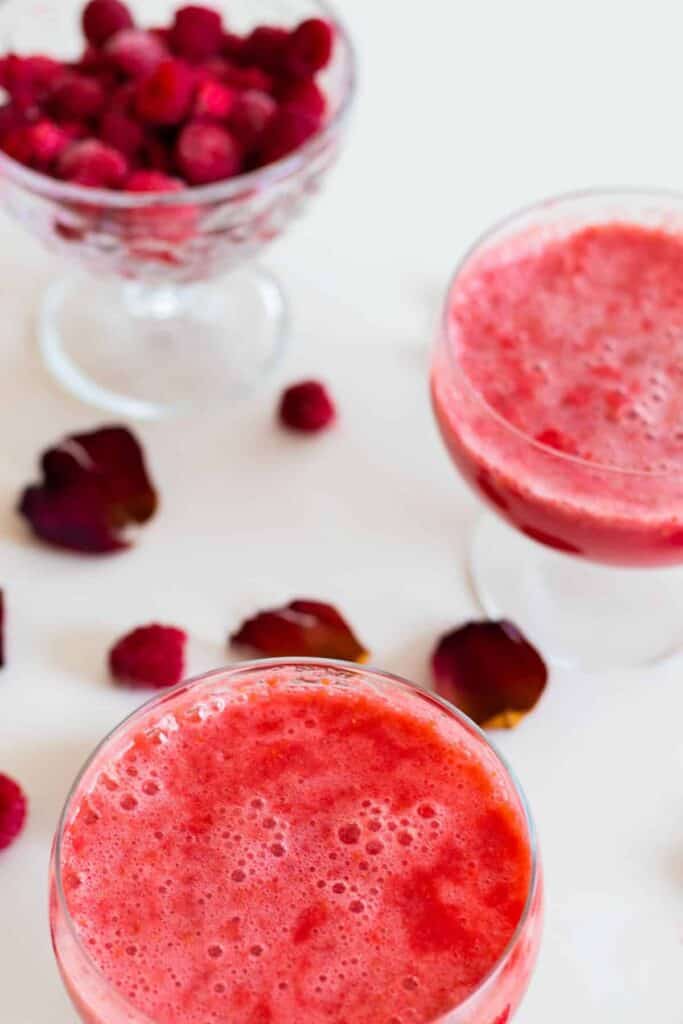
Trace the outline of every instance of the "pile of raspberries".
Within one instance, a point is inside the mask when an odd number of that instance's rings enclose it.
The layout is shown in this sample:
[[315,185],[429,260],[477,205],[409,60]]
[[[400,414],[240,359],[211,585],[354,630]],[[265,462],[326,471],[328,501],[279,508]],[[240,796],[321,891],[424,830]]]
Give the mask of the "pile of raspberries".
[[326,99],[315,77],[330,62],[334,45],[334,28],[323,19],[308,19],[293,29],[262,25],[243,37],[227,30],[218,12],[202,5],[179,8],[170,27],[140,29],[122,0],[91,0],[83,10],[82,23],[87,45],[79,60],[68,64],[49,57],[8,55],[0,59],[0,84],[8,99],[0,109],[0,148],[12,158],[38,172],[78,185],[135,192],[162,192],[215,183],[258,168],[288,155],[317,133],[325,122]]

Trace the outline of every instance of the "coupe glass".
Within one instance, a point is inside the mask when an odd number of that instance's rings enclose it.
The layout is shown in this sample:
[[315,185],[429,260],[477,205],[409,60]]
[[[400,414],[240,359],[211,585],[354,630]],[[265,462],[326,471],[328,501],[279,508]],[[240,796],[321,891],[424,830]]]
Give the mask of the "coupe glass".
[[130,734],[139,732],[143,721],[150,729],[173,710],[175,700],[193,692],[198,701],[209,701],[230,689],[267,677],[279,668],[289,670],[307,679],[324,677],[328,686],[347,689],[372,687],[400,701],[417,696],[433,705],[438,712],[454,720],[480,744],[505,783],[516,794],[524,817],[532,867],[526,904],[516,930],[499,961],[467,1000],[435,1021],[421,1024],[507,1024],[523,997],[535,964],[541,936],[543,900],[542,876],[534,826],[525,797],[512,772],[484,734],[458,710],[440,698],[398,677],[348,663],[314,659],[277,659],[258,661],[216,671],[179,686],[146,704],[117,727],[97,748],[75,781],[64,807],[53,847],[50,875],[50,917],[54,950],[65,985],[84,1024],[157,1024],[132,1005],[102,974],[82,942],[70,913],[64,890],[62,855],[63,837],[74,808],[91,786],[103,762],[112,751],[126,745]]
[[[82,268],[52,285],[45,296],[39,316],[40,345],[47,366],[67,389],[89,403],[127,416],[151,419],[242,396],[260,380],[281,354],[287,327],[286,307],[280,287],[271,275],[246,264],[284,231],[315,194],[338,152],[354,92],[355,62],[349,34],[326,0],[211,0],[234,32],[247,32],[258,23],[292,25],[310,16],[323,16],[336,26],[334,58],[319,80],[328,98],[328,115],[324,128],[297,151],[273,164],[215,185],[190,188],[171,195],[145,195],[79,187],[35,173],[0,152],[0,188],[5,208],[53,250]],[[83,46],[79,19],[85,0],[6,0],[0,6],[0,50],[75,58]],[[168,24],[181,0],[146,0],[130,6],[143,25]]]
[[579,227],[621,221],[683,232],[683,195],[634,191],[593,191],[553,199],[523,210],[492,229],[470,249],[451,282],[432,369],[432,401],[443,438],[458,469],[493,511],[480,521],[470,552],[470,572],[481,607],[493,618],[512,618],[556,664],[596,666],[644,663],[667,655],[679,648],[683,634],[683,572],[675,567],[683,564],[683,475],[655,464],[651,470],[636,471],[587,461],[543,444],[520,431],[491,407],[460,366],[457,325],[450,313],[463,273],[475,262],[517,235],[542,240],[560,238]]

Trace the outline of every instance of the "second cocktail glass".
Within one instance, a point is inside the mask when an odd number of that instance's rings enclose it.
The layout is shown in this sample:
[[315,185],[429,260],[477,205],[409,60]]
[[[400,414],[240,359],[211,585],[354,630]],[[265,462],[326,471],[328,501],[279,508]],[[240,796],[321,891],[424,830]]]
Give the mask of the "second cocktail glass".
[[486,234],[466,255],[450,286],[432,369],[432,394],[437,421],[454,463],[495,514],[487,514],[478,527],[470,553],[470,571],[480,603],[491,617],[513,619],[556,664],[597,666],[645,663],[673,652],[683,639],[683,572],[675,568],[683,563],[683,254],[683,196],[625,191],[581,193],[551,200],[519,212]]

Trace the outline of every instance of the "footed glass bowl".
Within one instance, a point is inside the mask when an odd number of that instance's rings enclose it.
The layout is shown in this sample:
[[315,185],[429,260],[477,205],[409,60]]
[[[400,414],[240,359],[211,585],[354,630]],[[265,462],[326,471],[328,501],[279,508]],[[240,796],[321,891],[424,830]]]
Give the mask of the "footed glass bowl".
[[[327,95],[328,113],[322,130],[296,151],[274,163],[223,182],[167,194],[138,194],[82,187],[35,173],[0,151],[0,194],[5,208],[53,250],[75,264],[74,270],[48,288],[39,316],[39,341],[47,367],[64,386],[83,400],[125,416],[152,419],[239,397],[256,385],[282,352],[286,329],[286,307],[279,285],[270,275],[247,264],[302,212],[337,156],[354,92],[355,60],[348,33],[326,0],[216,0],[208,5],[222,12],[231,31],[245,33],[258,24],[293,26],[307,17],[323,17],[334,25],[337,39],[331,64],[316,78]],[[77,57],[84,45],[79,23],[84,0],[8,0],[0,6],[0,53],[45,54],[68,60]],[[147,0],[129,5],[143,27],[169,23],[182,0]]]

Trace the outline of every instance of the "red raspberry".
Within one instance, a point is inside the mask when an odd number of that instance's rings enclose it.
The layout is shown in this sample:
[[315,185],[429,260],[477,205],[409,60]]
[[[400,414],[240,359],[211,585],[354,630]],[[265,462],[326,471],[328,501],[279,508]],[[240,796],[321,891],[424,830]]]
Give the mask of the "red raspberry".
[[290,35],[284,58],[284,67],[287,73],[295,78],[309,78],[328,64],[331,58],[334,44],[334,34],[331,25],[322,19],[313,18],[302,22]]
[[111,65],[122,74],[128,77],[137,79],[150,75],[162,61],[169,56],[168,51],[162,42],[151,33],[138,29],[125,29],[112,36],[106,46],[104,52]]
[[327,103],[326,97],[313,79],[304,79],[286,84],[278,94],[279,101],[286,107],[302,111],[314,118],[322,119],[326,111]]
[[96,79],[86,77],[75,73],[67,72],[55,85],[48,102],[49,109],[54,116],[60,119],[86,120],[95,117],[101,112],[106,101],[104,89]]
[[[136,255],[146,258],[150,257],[149,241],[160,241],[171,244],[183,243],[193,236],[197,222],[197,207],[189,204],[175,206],[161,205],[128,211],[128,233]],[[157,171],[141,170],[133,173],[128,180],[125,187],[126,191],[142,194],[169,193],[184,191],[185,187],[184,182]],[[158,259],[160,252],[156,251],[154,255]],[[161,251],[162,257],[167,254]]]
[[39,170],[46,171],[52,167],[62,154],[73,142],[73,134],[46,118],[24,128],[27,147],[30,153],[30,162],[33,167]]
[[221,45],[221,54],[231,59],[235,59],[241,57],[244,44],[244,38],[234,33],[228,31],[224,31],[222,36]]
[[114,645],[109,654],[109,665],[112,676],[118,682],[134,687],[144,687],[163,688],[175,685],[182,680],[184,672],[187,635],[183,630],[174,627],[153,624],[132,630]]
[[227,66],[224,71],[222,80],[237,89],[242,90],[253,89],[270,93],[273,89],[273,80],[263,69],[253,66],[241,67],[225,62]]
[[192,185],[202,185],[216,182],[232,177],[240,170],[242,159],[242,150],[235,138],[226,130],[216,124],[201,122],[191,122],[183,128],[176,145],[176,161],[181,172]]
[[297,149],[317,132],[321,123],[319,118],[314,118],[305,112],[294,108],[282,107],[277,112],[268,127],[260,152],[260,157],[262,164],[267,164],[280,159]]
[[136,110],[141,120],[160,125],[175,125],[183,121],[190,111],[194,92],[194,78],[191,70],[185,62],[170,58],[161,62],[153,73],[139,84],[136,100]]
[[120,188],[128,174],[128,163],[124,156],[115,149],[95,139],[86,139],[73,144],[62,154],[57,166],[58,176],[67,181],[81,185],[109,189]]
[[104,115],[100,123],[99,134],[100,140],[123,154],[127,159],[132,160],[137,156],[143,144],[145,138],[144,131],[140,124],[129,117],[124,113],[114,109],[109,109]]
[[282,69],[284,54],[290,38],[290,33],[285,29],[265,25],[255,28],[244,41],[241,56],[244,63],[257,65],[271,74],[277,75]]
[[273,117],[277,110],[277,103],[271,96],[258,90],[246,90],[238,95],[229,119],[229,127],[236,137],[245,148],[249,149],[258,144]]
[[336,409],[332,399],[323,384],[313,379],[290,387],[283,394],[279,410],[279,417],[282,424],[290,429],[307,433],[313,433],[324,429],[332,424],[336,417]]
[[237,99],[237,94],[234,89],[219,82],[208,80],[199,85],[195,98],[193,114],[194,118],[209,118],[219,120],[223,120],[228,117]]
[[7,775],[0,773],[0,850],[6,849],[18,836],[24,827],[27,811],[27,800],[21,788]]
[[13,133],[24,127],[26,123],[26,118],[11,102],[0,107],[0,143],[4,144],[5,140]]
[[198,62],[220,54],[223,42],[223,28],[220,14],[214,10],[205,7],[191,5],[180,9],[176,12],[174,25],[171,31],[171,46],[177,54],[193,62]]
[[82,17],[83,31],[89,43],[96,47],[101,47],[113,35],[120,30],[133,27],[134,23],[133,17],[127,7],[119,0],[91,0],[84,9]]

